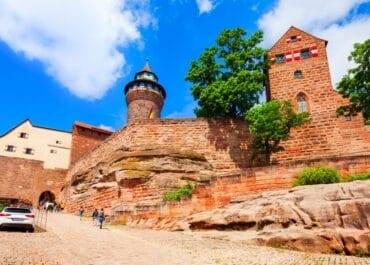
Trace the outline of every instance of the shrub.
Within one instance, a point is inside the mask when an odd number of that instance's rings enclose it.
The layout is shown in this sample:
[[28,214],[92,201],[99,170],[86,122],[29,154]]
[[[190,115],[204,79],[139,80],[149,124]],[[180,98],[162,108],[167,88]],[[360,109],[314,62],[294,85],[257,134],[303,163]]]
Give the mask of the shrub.
[[344,178],[340,181],[345,182],[349,182],[357,180],[370,180],[370,172],[366,172],[368,173],[357,174],[351,175],[346,178]]
[[181,187],[177,190],[173,192],[166,193],[164,196],[164,200],[166,201],[170,201],[179,200],[183,197],[192,195],[193,192],[195,188],[195,185],[189,182],[187,184]]
[[309,167],[304,169],[298,174],[298,178],[294,181],[293,185],[295,186],[306,185],[321,184],[336,183],[340,182],[340,178],[339,174],[337,170],[326,166],[319,166],[315,167]]
[[0,211],[2,211],[5,207],[6,206],[0,203]]

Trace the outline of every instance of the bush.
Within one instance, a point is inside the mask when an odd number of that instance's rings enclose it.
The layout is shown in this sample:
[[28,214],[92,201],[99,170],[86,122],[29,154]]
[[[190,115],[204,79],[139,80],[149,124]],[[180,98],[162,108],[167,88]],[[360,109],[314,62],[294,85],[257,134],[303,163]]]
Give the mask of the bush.
[[5,207],[6,206],[0,203],[0,211],[2,211]]
[[165,194],[164,199],[166,201],[170,201],[179,200],[183,197],[192,195],[193,192],[195,188],[195,185],[189,182],[187,184],[181,187],[177,190],[173,192],[168,192],[170,193]]
[[357,180],[370,180],[370,172],[366,172],[368,173],[357,174],[348,176],[348,177],[341,180],[343,182],[349,182]]
[[307,185],[320,184],[336,183],[340,182],[340,178],[339,174],[337,170],[326,166],[318,166],[316,167],[309,167],[304,169],[298,174],[298,178],[294,181],[293,186]]

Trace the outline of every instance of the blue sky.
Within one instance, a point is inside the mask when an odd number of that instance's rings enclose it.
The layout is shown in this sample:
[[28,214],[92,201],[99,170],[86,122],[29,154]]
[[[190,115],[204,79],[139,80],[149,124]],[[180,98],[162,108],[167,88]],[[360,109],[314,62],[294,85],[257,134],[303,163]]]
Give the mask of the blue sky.
[[189,91],[190,84],[184,81],[191,60],[197,59],[202,51],[213,44],[222,29],[227,28],[242,27],[251,33],[261,28],[265,34],[264,47],[268,48],[292,25],[329,41],[328,52],[333,83],[337,82],[350,66],[346,60],[354,43],[370,38],[370,0],[338,0],[334,1],[304,0],[150,0],[0,0],[0,89],[3,99],[0,105],[0,135],[28,117],[36,125],[70,131],[75,120],[106,128],[119,129],[126,123],[126,106],[123,93],[124,85],[132,79],[135,73],[143,68],[147,57],[150,61],[150,66],[168,93],[161,117],[194,117],[193,110],[196,105]]

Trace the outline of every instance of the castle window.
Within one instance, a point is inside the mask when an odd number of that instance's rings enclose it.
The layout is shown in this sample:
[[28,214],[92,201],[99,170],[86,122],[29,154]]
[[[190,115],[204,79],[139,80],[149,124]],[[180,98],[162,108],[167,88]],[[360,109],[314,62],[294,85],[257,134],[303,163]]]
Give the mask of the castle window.
[[56,140],[56,144],[61,144],[62,142],[60,140]]
[[30,155],[34,154],[33,153],[33,149],[31,148],[26,148],[24,153]]
[[347,121],[351,121],[351,115],[344,115],[344,120]]
[[296,70],[294,73],[294,77],[297,78],[302,78],[302,71],[300,70]]
[[55,154],[57,153],[57,150],[53,149],[52,150],[51,148],[50,153]]
[[302,49],[301,52],[301,58],[303,59],[307,59],[311,57],[311,54],[309,49]]
[[283,54],[279,54],[277,55],[276,56],[276,63],[281,64],[285,62],[285,55]]
[[21,132],[19,136],[21,138],[28,138],[28,134],[24,132]]
[[11,145],[7,145],[6,150],[8,152],[15,152],[15,146]]
[[297,103],[298,111],[299,113],[303,112],[307,112],[308,110],[307,98],[305,94],[304,93],[300,93],[297,97]]

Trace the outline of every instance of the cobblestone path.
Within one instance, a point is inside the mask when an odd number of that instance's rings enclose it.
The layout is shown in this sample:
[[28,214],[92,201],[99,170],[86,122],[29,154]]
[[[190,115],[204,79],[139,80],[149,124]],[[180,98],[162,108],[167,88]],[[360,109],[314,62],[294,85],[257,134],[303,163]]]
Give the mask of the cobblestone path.
[[253,246],[242,241],[228,240],[217,232],[169,232],[134,229],[121,226],[107,226],[101,230],[94,226],[89,219],[80,221],[77,216],[62,214],[50,214],[47,226],[47,232],[37,233],[8,232],[0,231],[0,264],[36,264],[95,265],[177,265],[239,264],[243,265],[264,264],[300,265],[304,264],[321,265],[337,264],[360,265],[370,265],[370,259],[337,255],[330,255],[310,254],[279,249]]

